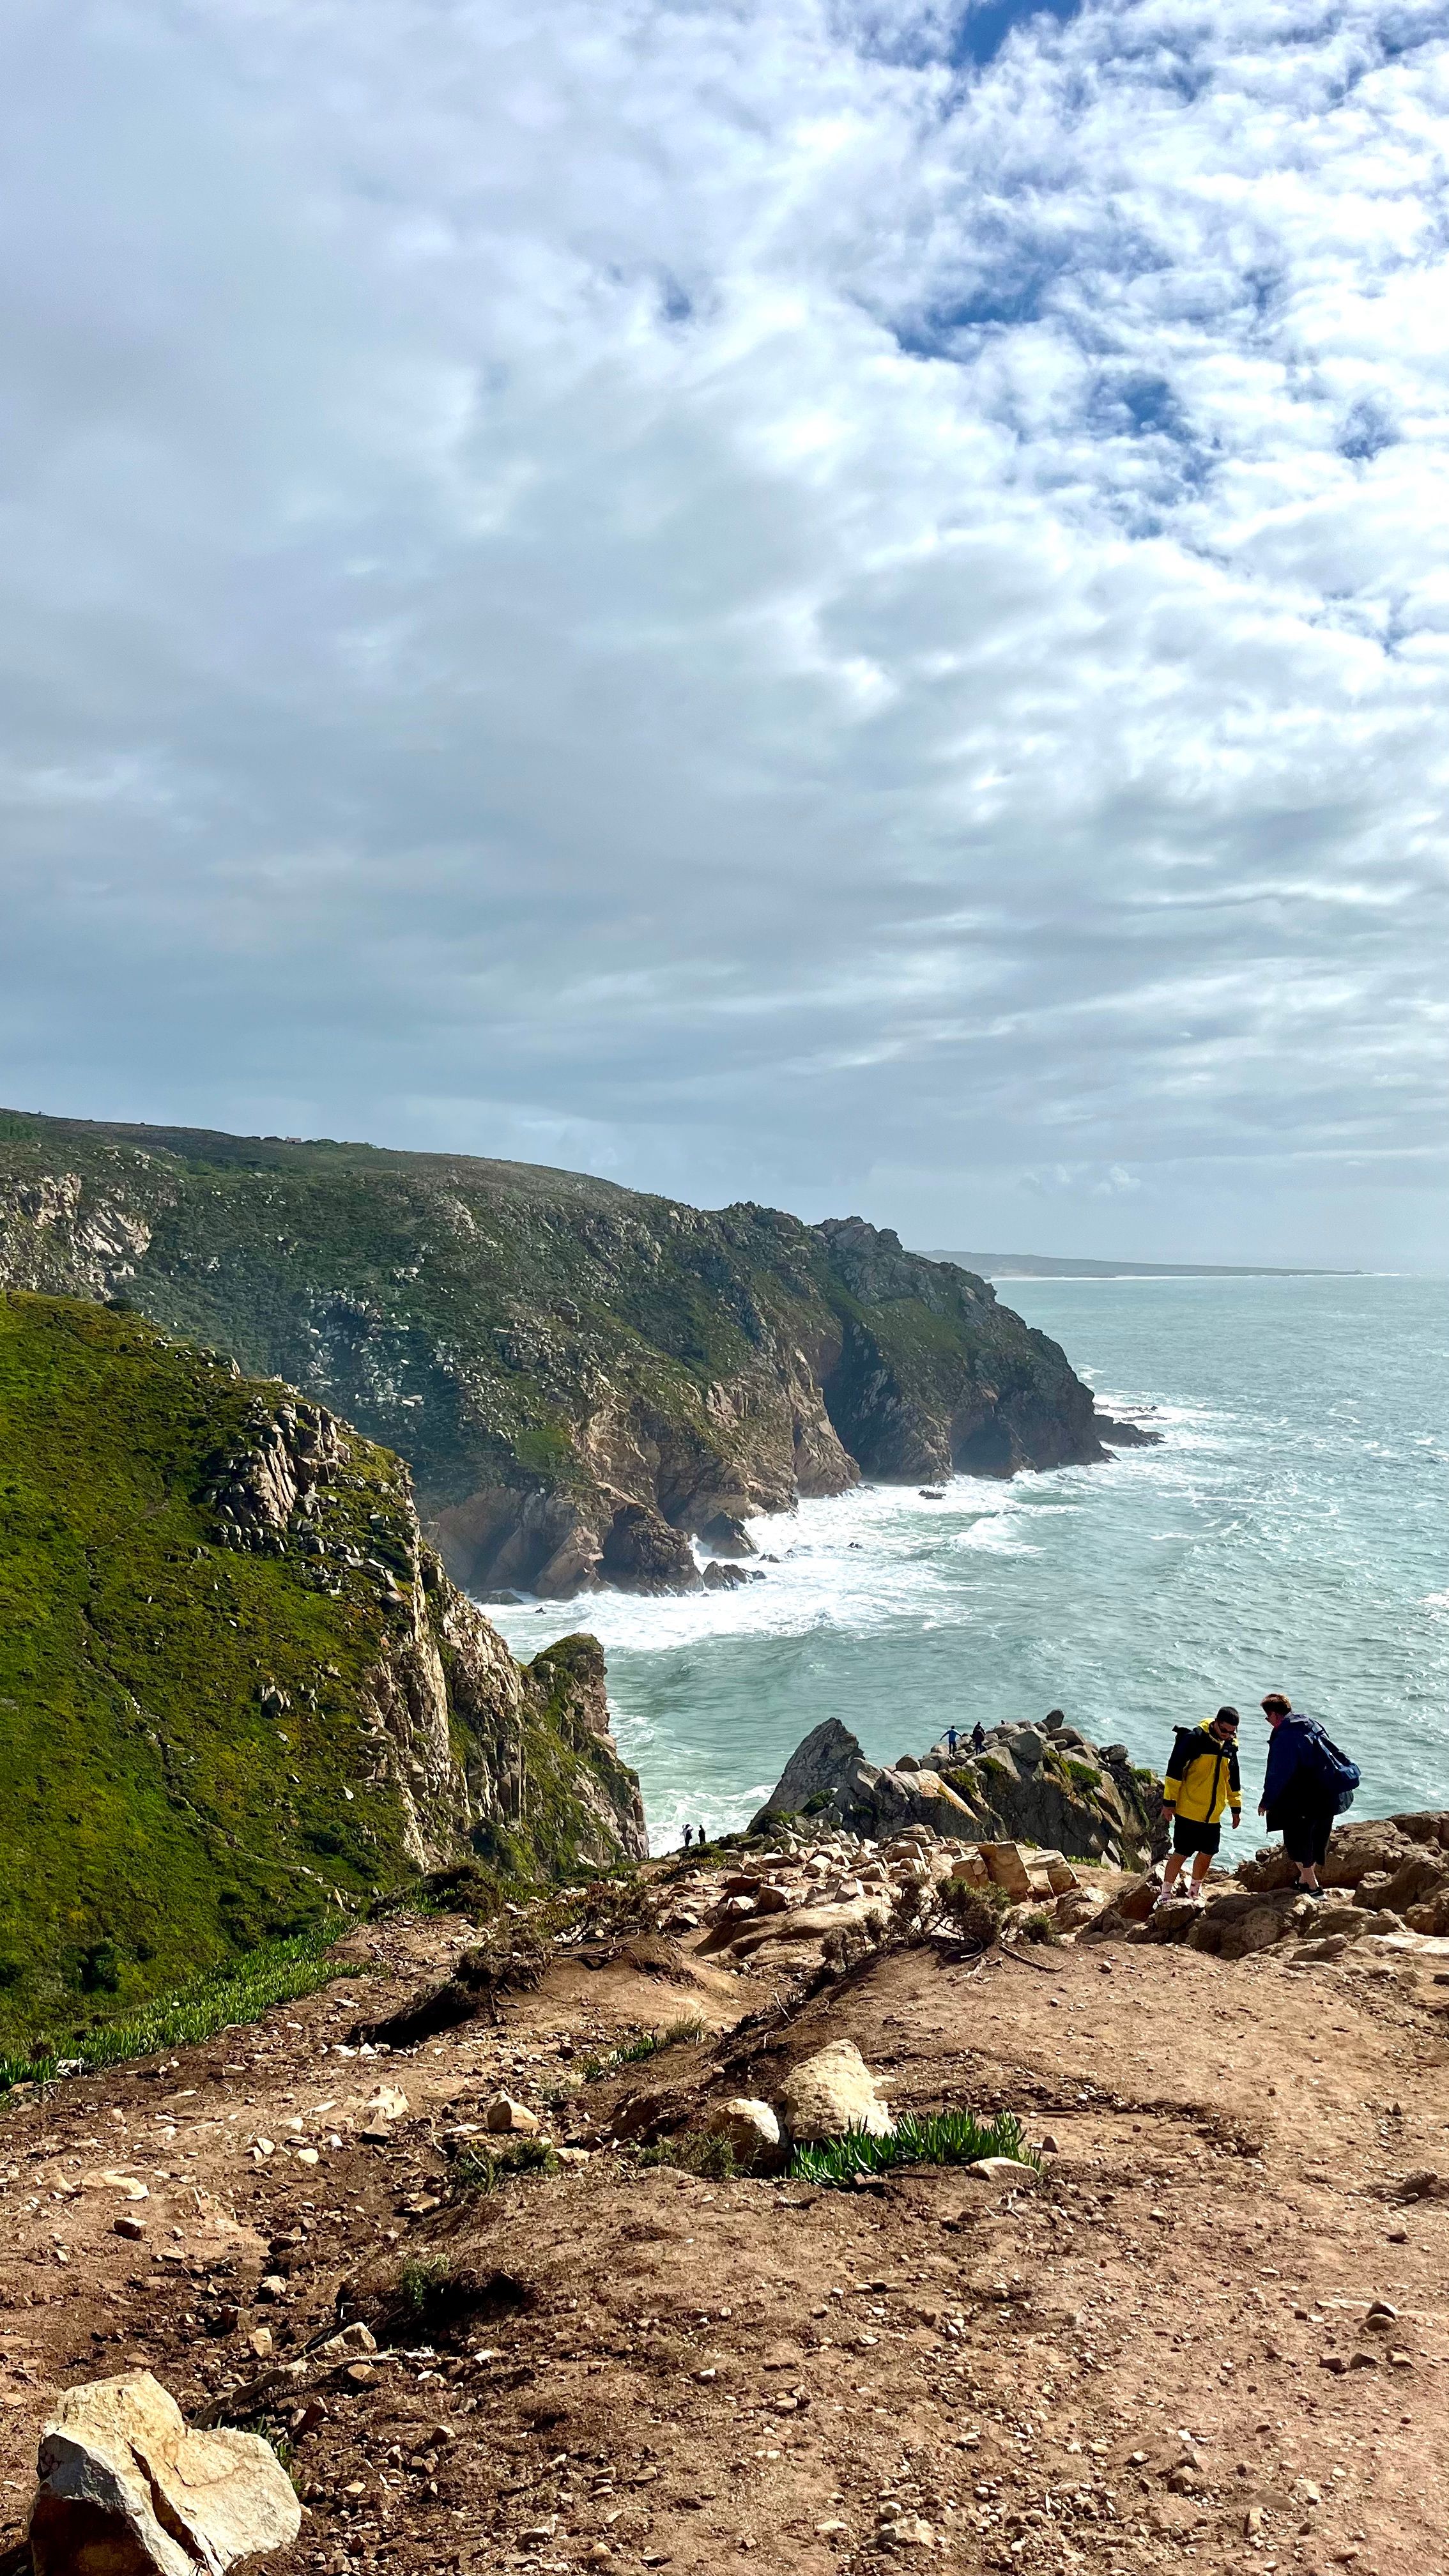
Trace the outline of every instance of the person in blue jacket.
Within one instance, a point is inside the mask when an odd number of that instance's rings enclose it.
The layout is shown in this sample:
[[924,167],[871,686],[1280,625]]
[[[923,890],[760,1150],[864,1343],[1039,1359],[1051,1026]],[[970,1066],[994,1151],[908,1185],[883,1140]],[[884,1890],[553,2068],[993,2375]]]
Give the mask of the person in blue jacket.
[[1317,1720],[1294,1710],[1287,1695],[1274,1689],[1265,1695],[1260,1706],[1272,1732],[1259,1814],[1265,1816],[1270,1832],[1282,1832],[1285,1853],[1297,1865],[1299,1889],[1313,1897],[1324,1895],[1317,1873],[1324,1861],[1339,1801],[1336,1786],[1326,1777],[1318,1749],[1324,1733]]

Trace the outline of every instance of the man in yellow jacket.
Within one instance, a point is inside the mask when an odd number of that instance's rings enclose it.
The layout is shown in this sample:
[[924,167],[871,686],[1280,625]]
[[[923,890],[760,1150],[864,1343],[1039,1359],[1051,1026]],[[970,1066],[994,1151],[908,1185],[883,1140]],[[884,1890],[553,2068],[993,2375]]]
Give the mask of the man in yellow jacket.
[[1223,1706],[1208,1725],[1177,1729],[1164,1790],[1164,1814],[1173,1823],[1173,1847],[1166,1863],[1159,1904],[1170,1900],[1186,1856],[1193,1856],[1189,1898],[1198,1902],[1213,1856],[1219,1851],[1222,1813],[1231,1806],[1234,1830],[1240,1823],[1242,1802],[1237,1747],[1239,1716],[1235,1707]]

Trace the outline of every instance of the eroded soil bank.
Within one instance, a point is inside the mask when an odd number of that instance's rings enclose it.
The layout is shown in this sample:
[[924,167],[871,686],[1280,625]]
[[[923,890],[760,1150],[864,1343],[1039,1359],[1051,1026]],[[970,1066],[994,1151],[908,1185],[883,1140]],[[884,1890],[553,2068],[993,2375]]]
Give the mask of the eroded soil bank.
[[[995,2569],[1273,2568],[1421,2576],[1443,2564],[1449,2371],[1449,2197],[1405,2197],[1405,2176],[1449,2165],[1449,1988],[1435,1968],[1354,1954],[1303,1973],[1272,1951],[1233,1963],[1179,1948],[1046,1946],[966,1960],[922,1944],[887,1950],[802,2002],[781,1972],[699,1954],[705,1935],[627,1937],[552,1963],[537,1986],[410,2050],[360,2057],[356,2032],[444,1973],[477,1937],[459,1921],[401,1921],[355,1938],[356,1977],[166,2063],[73,2082],[0,2118],[0,2426],[4,2545],[20,2541],[41,2421],[60,2387],[145,2362],[189,2413],[253,2423],[279,2443],[307,2508],[296,2549],[257,2568],[400,2571],[665,2567],[698,2576],[746,2565],[831,2576],[903,2555]],[[1007,2195],[958,2171],[919,2171],[850,2193],[644,2166],[606,2138],[699,2119],[724,2094],[773,2092],[796,2060],[836,2037],[853,2040],[902,2108],[1012,2108],[1055,2146],[1042,2187]],[[459,2171],[499,2085],[590,2151],[560,2172],[477,2189]],[[592,2079],[566,2099],[585,2055],[695,2015],[706,2035]],[[368,2323],[379,2357],[316,2350],[349,2317]]]

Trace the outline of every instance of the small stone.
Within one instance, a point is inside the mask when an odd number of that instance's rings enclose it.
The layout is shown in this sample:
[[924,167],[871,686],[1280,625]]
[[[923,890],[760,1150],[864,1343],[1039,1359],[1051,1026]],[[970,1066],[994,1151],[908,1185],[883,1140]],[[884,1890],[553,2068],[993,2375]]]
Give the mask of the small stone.
[[311,2147],[301,2147],[296,2152],[296,2162],[305,2167],[315,2167],[319,2162],[319,2151]]
[[903,2513],[882,2523],[878,2536],[883,2545],[911,2549],[932,2550],[935,2544],[935,2534],[931,2524],[913,2513]]
[[132,2241],[139,2241],[145,2238],[146,2230],[146,2221],[140,2218],[129,2214],[120,2214],[113,2220],[113,2232],[125,2239]]
[[1402,2197],[1406,2199],[1414,2199],[1436,2196],[1440,2189],[1441,2178],[1437,2169],[1427,2167],[1414,2169],[1404,2175],[1400,2188]]
[[361,2105],[361,2116],[372,2128],[393,2123],[407,2115],[409,2108],[408,2098],[399,2088],[383,2085]]
[[1042,2179],[1037,2169],[1016,2159],[1003,2156],[991,2156],[974,2161],[965,2168],[966,2172],[998,2187],[1027,2187],[1037,2185]]
[[377,2345],[373,2333],[364,2321],[355,2320],[330,2338],[319,2348],[322,2356],[329,2359],[339,2359],[351,2355],[376,2353]]
[[1391,2367],[1403,2369],[1413,2369],[1413,2358],[1409,2353],[1401,2349],[1395,2349],[1390,2352],[1389,2359]]
[[541,2124],[532,2111],[505,2092],[501,2091],[490,2099],[485,2110],[485,2127],[490,2134],[536,2134]]
[[260,2327],[251,2332],[246,2339],[247,2348],[256,2359],[265,2359],[272,2354],[274,2347],[274,2339],[269,2328]]
[[274,2274],[262,2278],[258,2286],[258,2297],[271,2303],[285,2300],[288,2294],[288,2283],[282,2275]]
[[1247,2511],[1244,2523],[1244,2537],[1251,2537],[1259,2533],[1263,2529],[1264,2516],[1262,2508],[1254,2506]]
[[1360,2347],[1348,2357],[1348,2365],[1349,2369],[1360,2368],[1377,2368],[1379,2364],[1378,2355]]

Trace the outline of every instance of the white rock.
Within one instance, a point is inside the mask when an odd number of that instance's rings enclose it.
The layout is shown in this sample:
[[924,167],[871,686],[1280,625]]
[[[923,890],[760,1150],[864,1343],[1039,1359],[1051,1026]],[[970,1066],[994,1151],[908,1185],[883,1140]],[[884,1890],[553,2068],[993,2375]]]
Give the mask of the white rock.
[[778,2160],[780,2145],[780,2127],[774,2111],[765,2101],[745,2097],[734,2097],[715,2108],[706,2122],[706,2133],[724,2137],[734,2150],[737,2162],[744,2167]]
[[863,2130],[872,2135],[891,2135],[895,2126],[878,2092],[876,2081],[857,2048],[851,2042],[836,2042],[796,2066],[780,2093],[779,2104],[785,2128],[795,2143],[813,2143],[840,2137],[852,2130]]
[[408,2098],[397,2087],[383,2085],[361,2105],[361,2117],[370,2124],[394,2122],[406,2116],[409,2109]]
[[126,2576],[218,2576],[240,2559],[289,2548],[301,2530],[301,2511],[294,2491],[269,2445],[257,2435],[233,2430],[190,2432],[173,2397],[146,2371],[69,2389],[43,2431],[39,2457],[40,2486],[31,2509],[28,2536],[33,2576],[76,2576],[76,2570],[124,2570]]
[[1029,1897],[1032,1892],[1030,1876],[1020,1846],[1014,1841],[993,1843],[984,1843],[978,1846],[993,1882],[1004,1889],[1008,1895],[1018,1900]]
[[998,2186],[1024,2187],[1034,2185],[1040,2181],[1041,2176],[1035,2167],[1005,2156],[991,2156],[973,2162],[966,2169],[970,2174]]
[[536,2116],[524,2105],[501,2090],[488,2102],[485,2112],[485,2128],[492,2134],[529,2134],[537,2132],[540,2124]]

